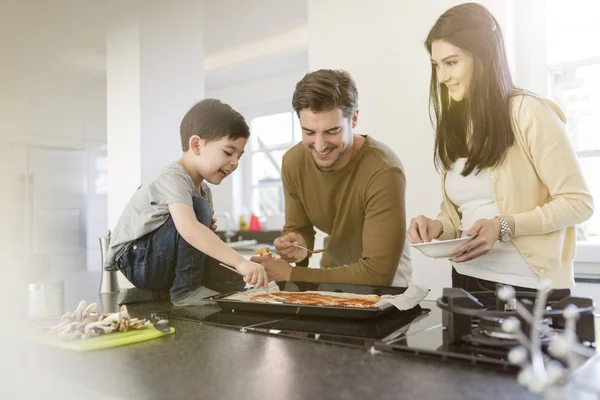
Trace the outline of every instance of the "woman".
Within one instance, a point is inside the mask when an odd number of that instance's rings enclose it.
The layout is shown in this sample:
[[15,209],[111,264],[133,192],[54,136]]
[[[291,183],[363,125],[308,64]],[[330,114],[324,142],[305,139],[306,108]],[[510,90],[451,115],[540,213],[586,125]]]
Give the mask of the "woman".
[[575,154],[566,134],[564,114],[556,104],[515,88],[510,74],[500,26],[488,10],[479,4],[467,3],[453,7],[440,16],[428,35],[425,44],[432,61],[430,100],[432,119],[436,132],[434,161],[442,176],[443,200],[440,213],[435,220],[420,215],[411,220],[406,238],[412,243],[428,242],[434,239],[444,240],[473,235],[473,239],[454,250],[452,278],[453,286],[469,290],[493,289],[496,282],[524,288],[537,288],[541,278],[549,278],[555,288],[574,287],[573,261],[576,243],[575,225],[589,219],[593,213],[593,200],[585,182]]

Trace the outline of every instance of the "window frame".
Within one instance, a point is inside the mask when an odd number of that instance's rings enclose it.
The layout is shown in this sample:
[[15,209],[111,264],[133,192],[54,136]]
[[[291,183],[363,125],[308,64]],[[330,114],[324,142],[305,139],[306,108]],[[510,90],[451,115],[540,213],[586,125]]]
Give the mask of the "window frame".
[[[548,88],[548,92],[550,99],[552,96],[552,77],[556,72],[568,69],[599,65],[600,65],[600,56],[593,57],[565,62],[550,64],[547,65]],[[575,259],[575,263],[594,264],[600,262],[600,241],[581,241],[577,240],[577,253]],[[591,150],[576,150],[575,152],[579,160],[596,157],[600,157],[600,149],[593,149]]]
[[295,113],[291,107],[291,98],[290,101],[282,102],[256,111],[245,115],[250,128],[254,119],[279,114],[290,113],[292,128],[292,140],[286,143],[268,146],[264,145],[265,149],[252,149],[252,142],[255,132],[251,132],[251,136],[245,153],[240,163],[241,175],[242,196],[238,205],[239,215],[247,215],[258,212],[267,219],[267,227],[272,228],[278,229],[282,227],[284,222],[284,211],[280,214],[266,216],[255,208],[257,202],[255,189],[262,187],[277,186],[283,190],[282,181],[265,182],[256,184],[253,181],[254,170],[253,165],[253,156],[259,153],[271,153],[279,151],[287,151],[301,140],[301,132],[297,132],[294,128],[294,123]]

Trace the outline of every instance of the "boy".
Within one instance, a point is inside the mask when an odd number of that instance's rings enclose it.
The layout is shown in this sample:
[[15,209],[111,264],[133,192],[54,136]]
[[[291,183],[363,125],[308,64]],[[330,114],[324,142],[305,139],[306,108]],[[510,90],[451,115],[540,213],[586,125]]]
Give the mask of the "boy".
[[171,302],[178,306],[203,305],[202,298],[215,293],[204,286],[204,279],[209,272],[210,257],[232,266],[243,276],[244,281],[256,287],[266,287],[268,281],[266,272],[261,265],[248,261],[220,240],[213,232],[216,228],[213,213],[211,191],[204,181],[218,185],[236,169],[250,133],[248,125],[240,114],[228,105],[214,99],[206,99],[193,106],[183,118],[180,128],[181,142],[183,154],[179,160],[163,168],[153,179],[141,185],[126,206],[113,231],[105,267],[109,270],[120,270],[135,287],[146,291],[148,299],[163,299],[168,291]]

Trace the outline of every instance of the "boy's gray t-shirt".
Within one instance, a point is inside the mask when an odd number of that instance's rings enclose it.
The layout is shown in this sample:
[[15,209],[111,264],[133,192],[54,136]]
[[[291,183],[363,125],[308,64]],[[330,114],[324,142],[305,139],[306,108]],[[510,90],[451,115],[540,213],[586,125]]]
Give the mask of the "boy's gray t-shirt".
[[130,243],[143,236],[157,229],[164,224],[170,215],[168,205],[175,203],[184,203],[193,207],[193,197],[204,197],[213,207],[211,191],[204,181],[201,185],[203,193],[196,187],[191,177],[179,162],[173,162],[161,170],[149,181],[141,185],[128,202],[111,234],[108,253],[105,262],[105,269],[116,270],[116,260]]

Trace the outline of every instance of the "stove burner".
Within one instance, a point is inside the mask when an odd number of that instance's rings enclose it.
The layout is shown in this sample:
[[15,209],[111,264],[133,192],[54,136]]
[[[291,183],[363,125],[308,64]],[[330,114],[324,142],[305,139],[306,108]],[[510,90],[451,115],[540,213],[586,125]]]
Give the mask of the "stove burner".
[[516,335],[513,333],[507,333],[502,330],[502,324],[505,318],[489,317],[483,317],[479,319],[479,324],[474,330],[482,334],[493,338],[504,339],[516,340]]
[[[478,333],[489,337],[504,340],[511,340],[517,343],[517,334],[506,332],[502,329],[502,325],[506,318],[498,317],[480,317],[478,325],[476,322],[472,328],[472,334]],[[542,322],[546,327],[550,328],[550,320],[546,319]],[[547,342],[550,338],[545,335],[542,335],[542,343]]]
[[[505,307],[505,303],[498,300],[494,291],[468,293],[462,289],[446,288],[443,292],[443,297],[437,300],[437,304],[443,311],[443,324],[447,331],[447,336],[449,343],[464,343],[479,346],[486,346],[509,349],[520,344],[515,333],[507,333],[502,328],[502,322],[509,317],[517,317],[520,321],[524,332],[530,332],[528,323],[511,307]],[[567,305],[574,304],[578,309],[581,316],[576,329],[579,340],[584,343],[594,344],[595,338],[593,304],[592,299],[572,297],[567,294],[556,301],[548,301],[545,313],[545,323],[550,328],[550,332],[564,329],[565,323],[563,312]],[[524,304],[534,305],[530,300],[536,297],[536,292],[518,292],[517,297]],[[546,344],[551,338],[544,336],[541,341]]]

